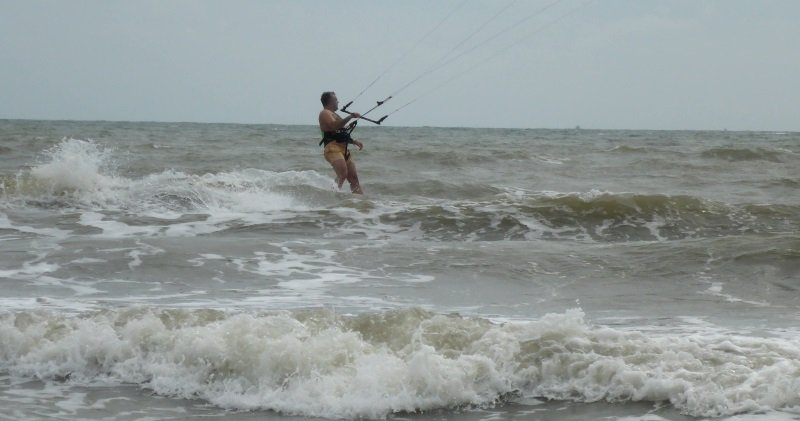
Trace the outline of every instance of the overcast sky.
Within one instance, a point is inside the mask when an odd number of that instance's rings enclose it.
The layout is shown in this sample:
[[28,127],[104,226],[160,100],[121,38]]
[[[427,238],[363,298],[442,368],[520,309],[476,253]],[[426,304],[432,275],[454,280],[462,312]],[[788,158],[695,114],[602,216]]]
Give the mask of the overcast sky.
[[[419,100],[389,117],[385,124],[400,126],[445,126],[636,129],[800,130],[800,0],[627,0],[563,0],[541,14],[535,13],[555,0],[350,0],[214,1],[0,0],[0,118],[315,124],[322,90],[335,90],[343,104],[352,99],[391,64],[407,54],[355,103],[354,111],[363,111],[421,74],[466,39],[456,53],[478,47],[417,81],[370,115],[379,117],[414,99]],[[454,10],[448,19],[416,48],[412,46]]]

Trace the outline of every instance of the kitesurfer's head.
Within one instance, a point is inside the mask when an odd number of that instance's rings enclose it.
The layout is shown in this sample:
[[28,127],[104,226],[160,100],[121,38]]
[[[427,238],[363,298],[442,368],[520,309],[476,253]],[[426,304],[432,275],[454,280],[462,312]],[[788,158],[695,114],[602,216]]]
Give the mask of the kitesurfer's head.
[[334,91],[327,91],[322,93],[321,98],[321,102],[324,108],[333,110],[334,111],[338,110],[338,100]]

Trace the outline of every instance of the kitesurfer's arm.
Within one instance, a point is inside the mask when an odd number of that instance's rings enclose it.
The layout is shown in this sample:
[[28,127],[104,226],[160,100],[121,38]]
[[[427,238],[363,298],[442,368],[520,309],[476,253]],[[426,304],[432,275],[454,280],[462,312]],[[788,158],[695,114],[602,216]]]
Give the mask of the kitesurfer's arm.
[[361,115],[358,113],[352,113],[343,119],[331,110],[321,110],[319,117],[319,124],[322,131],[336,131],[346,126],[351,120],[359,118]]

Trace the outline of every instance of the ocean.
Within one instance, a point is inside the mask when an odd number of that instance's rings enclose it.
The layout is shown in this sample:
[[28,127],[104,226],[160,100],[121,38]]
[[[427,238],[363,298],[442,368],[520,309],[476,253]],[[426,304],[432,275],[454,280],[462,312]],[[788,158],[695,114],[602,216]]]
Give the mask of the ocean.
[[366,147],[353,152],[365,196],[337,190],[315,126],[3,120],[0,129],[0,419],[160,420],[193,418],[247,420],[358,419],[419,420],[776,420],[800,418],[800,132],[670,131],[361,127],[353,133]]

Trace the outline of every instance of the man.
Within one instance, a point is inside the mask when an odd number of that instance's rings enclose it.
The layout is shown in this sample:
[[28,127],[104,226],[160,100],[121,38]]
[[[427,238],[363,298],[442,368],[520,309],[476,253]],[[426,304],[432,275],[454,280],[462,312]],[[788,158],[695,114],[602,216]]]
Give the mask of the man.
[[357,113],[352,113],[343,119],[335,113],[338,109],[338,100],[334,92],[325,92],[320,96],[323,107],[319,114],[319,126],[324,135],[320,144],[325,146],[324,151],[324,157],[332,166],[336,174],[336,182],[339,189],[346,179],[350,184],[351,192],[357,194],[364,194],[359,182],[355,164],[347,149],[347,145],[351,143],[357,146],[359,150],[363,149],[363,145],[360,141],[352,139],[345,128],[350,121],[358,119],[361,115]]

